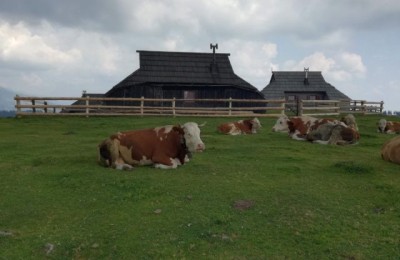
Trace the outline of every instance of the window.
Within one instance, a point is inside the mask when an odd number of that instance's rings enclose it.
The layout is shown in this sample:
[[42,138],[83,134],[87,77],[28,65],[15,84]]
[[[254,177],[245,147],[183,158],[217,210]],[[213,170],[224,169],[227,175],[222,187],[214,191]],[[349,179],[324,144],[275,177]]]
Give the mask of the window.
[[317,96],[315,95],[309,95],[308,98],[308,100],[317,100]]
[[287,97],[287,101],[295,101],[296,100],[296,96],[294,95],[290,95],[288,96]]

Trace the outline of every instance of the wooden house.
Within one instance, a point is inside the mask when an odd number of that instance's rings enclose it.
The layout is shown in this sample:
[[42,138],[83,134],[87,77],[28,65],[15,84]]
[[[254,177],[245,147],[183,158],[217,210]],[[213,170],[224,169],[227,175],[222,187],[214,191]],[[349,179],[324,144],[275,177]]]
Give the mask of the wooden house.
[[310,71],[307,68],[303,71],[273,71],[269,84],[261,91],[266,99],[279,99],[284,98],[289,102],[296,102],[300,100],[351,100],[348,96],[338,90],[333,86],[327,82],[325,80],[320,71]]
[[[226,53],[215,53],[215,48],[213,53],[148,51],[138,50],[140,63],[139,68],[116,85],[103,96],[108,97],[131,97],[140,98],[140,97],[161,99],[166,98],[187,99],[191,100],[179,105],[190,106],[218,106],[213,102],[197,102],[192,99],[223,99],[227,98],[240,99],[265,99],[260,91],[250,84],[235,74],[231,65],[229,58],[230,54]],[[250,104],[242,103],[235,106],[253,106]],[[162,105],[159,101],[157,105]]]

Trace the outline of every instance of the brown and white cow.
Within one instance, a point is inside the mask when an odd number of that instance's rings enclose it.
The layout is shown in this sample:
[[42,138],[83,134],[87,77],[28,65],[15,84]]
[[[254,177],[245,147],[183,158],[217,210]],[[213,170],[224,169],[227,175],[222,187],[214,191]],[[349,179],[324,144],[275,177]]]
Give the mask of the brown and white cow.
[[221,133],[230,135],[251,134],[255,134],[261,128],[261,124],[257,117],[252,119],[240,120],[236,122],[232,122],[220,124],[218,127],[218,131]]
[[391,134],[400,133],[400,122],[388,121],[385,119],[380,119],[378,123],[378,132],[382,133]]
[[133,166],[144,165],[154,165],[156,168],[171,169],[183,164],[188,161],[192,152],[201,152],[206,148],[200,137],[200,129],[197,123],[189,122],[179,126],[174,126],[170,125],[148,129],[119,132],[112,135],[99,144],[98,151],[98,160],[101,165],[118,169],[132,169]]
[[398,164],[400,164],[400,136],[398,136],[389,140],[385,143],[384,144],[381,149],[381,156],[384,160]]
[[318,128],[318,126],[328,122],[333,122],[336,124],[341,123],[337,120],[324,118],[320,119],[314,117],[308,116],[297,116],[289,118],[285,115],[281,115],[277,120],[274,126],[273,125],[272,131],[277,132],[287,132],[293,139],[298,140],[307,140],[307,134],[314,129]]
[[357,143],[360,137],[358,132],[354,126],[350,127],[342,122],[341,123],[327,122],[317,127],[317,129],[311,130],[307,135],[307,140],[317,143],[324,144],[340,145],[353,144]]

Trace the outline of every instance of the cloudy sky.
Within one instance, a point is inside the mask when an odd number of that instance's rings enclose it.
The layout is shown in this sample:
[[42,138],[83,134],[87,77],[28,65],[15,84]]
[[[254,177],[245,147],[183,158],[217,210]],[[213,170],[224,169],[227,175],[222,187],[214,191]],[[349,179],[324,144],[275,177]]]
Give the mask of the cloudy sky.
[[260,90],[268,84],[272,70],[302,70],[307,66],[312,71],[321,71],[327,81],[353,99],[362,99],[370,101],[384,101],[386,110],[400,110],[400,0],[311,0],[307,1],[289,0],[198,0],[194,1],[178,0],[97,0],[34,0],[1,0],[0,5],[0,86],[25,95],[46,96],[80,96],[83,90],[93,93],[104,93],[139,67],[137,50],[200,52],[210,52],[209,43],[218,43],[218,52],[229,53],[234,72]]

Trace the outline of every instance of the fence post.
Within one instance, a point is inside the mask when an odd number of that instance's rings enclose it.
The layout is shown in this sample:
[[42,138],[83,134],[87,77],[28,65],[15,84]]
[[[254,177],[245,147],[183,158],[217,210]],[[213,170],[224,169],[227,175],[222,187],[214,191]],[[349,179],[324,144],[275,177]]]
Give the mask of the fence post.
[[382,100],[380,103],[380,111],[381,115],[383,111],[383,106],[384,102]]
[[144,113],[144,96],[141,97],[140,113],[142,116]]
[[232,110],[232,99],[230,96],[229,101],[229,108],[228,115],[231,115],[232,113],[231,108]]
[[302,116],[303,114],[303,100],[301,99],[299,99],[299,100],[298,104],[299,102],[298,110],[298,116]]
[[285,113],[285,101],[287,100],[283,99],[282,100],[281,105],[282,111],[281,109],[281,114],[284,115]]
[[349,112],[347,111],[352,111],[351,105],[351,101],[352,100],[348,101],[348,107],[346,110],[346,100],[342,100],[344,99],[340,100],[339,101],[339,112],[341,113],[345,113],[346,111]]
[[365,115],[366,113],[365,101],[362,100],[360,103],[361,104],[362,114]]
[[33,113],[35,113],[36,112],[35,101],[34,99],[31,100],[32,106],[34,106],[32,109]]
[[45,104],[44,111],[46,114],[47,112],[47,104],[48,106],[47,101],[44,101],[44,106]]
[[335,112],[335,113],[340,114],[340,103],[338,102],[334,102]]
[[175,116],[175,111],[176,99],[177,98],[173,97],[172,106],[172,111],[174,118]]
[[21,104],[20,98],[19,100],[19,95],[16,95],[15,99],[16,101],[17,114],[21,113],[20,102]]
[[89,96],[86,96],[85,104],[86,106],[86,117],[89,117]]

